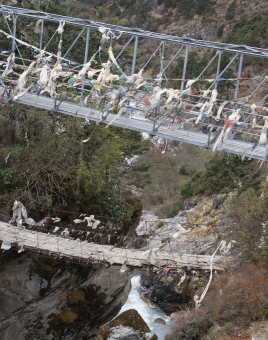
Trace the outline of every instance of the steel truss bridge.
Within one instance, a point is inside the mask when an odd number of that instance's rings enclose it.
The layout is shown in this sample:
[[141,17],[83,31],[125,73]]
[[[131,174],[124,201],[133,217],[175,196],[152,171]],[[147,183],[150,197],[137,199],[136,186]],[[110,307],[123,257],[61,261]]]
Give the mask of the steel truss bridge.
[[[0,72],[2,103],[12,101],[109,125],[113,125],[165,138],[232,153],[251,158],[259,159],[263,162],[267,160],[267,109],[264,105],[267,97],[265,90],[267,75],[263,74],[252,77],[245,77],[246,64],[257,63],[261,59],[268,59],[268,49],[200,40],[145,31],[141,29],[125,27],[31,10],[0,5],[0,39],[1,47],[0,60],[5,70]],[[190,52],[196,52],[201,55],[207,54],[211,57],[207,64],[195,79],[188,79],[187,74]],[[224,96],[221,86],[229,83],[228,98]],[[226,72],[231,71],[236,75],[232,78],[226,78]],[[179,57],[181,61],[181,69],[174,70]],[[42,69],[47,77],[43,83],[41,77]],[[98,47],[94,50],[93,42],[99,39]],[[77,35],[70,42],[70,36],[73,31]],[[225,55],[229,56],[227,62],[222,60]],[[131,63],[126,62],[129,56],[131,52]],[[208,72],[213,79],[205,78]],[[30,66],[33,61],[37,61],[34,67]],[[94,65],[102,70],[93,69]],[[260,135],[265,135],[261,142]],[[50,27],[55,27],[53,33]],[[77,45],[80,51],[77,55]]]

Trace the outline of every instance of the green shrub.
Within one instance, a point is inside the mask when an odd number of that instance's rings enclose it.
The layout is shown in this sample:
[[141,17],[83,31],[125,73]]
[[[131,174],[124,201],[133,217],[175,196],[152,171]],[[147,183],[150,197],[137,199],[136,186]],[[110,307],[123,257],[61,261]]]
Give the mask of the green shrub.
[[226,42],[236,44],[245,44],[247,45],[267,48],[268,32],[268,17],[264,15],[258,14],[253,17],[254,18],[249,19],[242,17],[240,21],[235,24],[231,32],[227,37]]
[[223,23],[219,28],[217,32],[217,37],[221,38],[222,37],[225,26]]
[[125,18],[123,18],[118,21],[118,25],[123,26],[130,26],[130,22]]
[[247,160],[242,161],[238,156],[226,154],[222,156],[216,154],[209,162],[205,170],[196,173],[184,186],[181,191],[181,195],[185,198],[195,195],[207,193],[209,194],[223,191],[227,192],[235,188],[239,188],[240,193],[249,188],[253,188],[254,190],[258,190],[262,176],[262,170],[258,168],[256,162]]
[[236,10],[237,3],[236,5],[236,0],[234,0],[230,5],[227,10],[225,18],[228,20],[230,20],[234,19]]
[[188,19],[191,19],[195,14],[200,15],[207,16],[215,12],[214,4],[213,1],[209,0],[180,0],[178,3],[177,9],[177,13],[182,15],[183,16]]

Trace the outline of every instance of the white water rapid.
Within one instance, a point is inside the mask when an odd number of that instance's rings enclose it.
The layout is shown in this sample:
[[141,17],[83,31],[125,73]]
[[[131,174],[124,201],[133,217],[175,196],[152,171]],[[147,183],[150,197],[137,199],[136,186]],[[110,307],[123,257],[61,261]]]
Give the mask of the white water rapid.
[[[146,303],[141,299],[140,294],[138,290],[140,287],[140,276],[134,276],[131,280],[132,287],[126,302],[122,307],[119,313],[120,314],[125,311],[130,309],[134,309],[138,311],[138,312],[147,324],[151,331],[157,335],[159,340],[164,340],[165,336],[169,331],[171,327],[171,318],[163,313],[160,309],[153,309]],[[158,317],[166,322],[164,325],[153,321],[157,319]]]

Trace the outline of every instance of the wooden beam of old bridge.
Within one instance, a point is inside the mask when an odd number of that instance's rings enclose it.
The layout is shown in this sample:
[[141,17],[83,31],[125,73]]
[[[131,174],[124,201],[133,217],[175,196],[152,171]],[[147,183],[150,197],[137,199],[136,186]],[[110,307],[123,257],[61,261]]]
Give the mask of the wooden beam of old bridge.
[[[37,252],[41,255],[49,254],[63,257],[67,257],[74,260],[103,262],[111,264],[125,264],[134,267],[140,267],[149,265],[157,267],[168,267],[171,269],[179,269],[184,267],[207,270],[210,269],[210,262],[211,256],[207,255],[192,255],[173,253],[156,252],[156,253],[134,249],[130,249],[115,247],[110,245],[106,245],[84,242],[79,239],[75,240],[35,231],[23,229],[0,221],[0,240],[5,244],[11,243],[11,245],[19,246],[18,248]],[[220,270],[224,270],[229,266],[229,262],[232,262],[230,257],[222,256],[214,256],[213,269]]]

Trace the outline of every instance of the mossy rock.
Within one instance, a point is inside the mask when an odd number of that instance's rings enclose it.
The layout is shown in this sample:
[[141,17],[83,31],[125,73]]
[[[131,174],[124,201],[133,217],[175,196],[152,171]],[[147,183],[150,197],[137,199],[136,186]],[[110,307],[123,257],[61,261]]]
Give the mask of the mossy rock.
[[85,293],[82,291],[78,289],[76,289],[68,293],[67,298],[67,303],[71,305],[75,305],[84,300],[85,298]]
[[[151,332],[148,326],[141,316],[140,315],[135,309],[131,309],[122,313],[109,323],[107,325],[110,329],[114,327],[121,326],[130,327],[138,331],[143,335],[145,336],[146,333],[150,333]],[[158,338],[155,334],[152,338],[152,340],[157,340]],[[102,332],[102,336],[107,332],[107,328],[105,328],[105,332]]]
[[[107,294],[103,292],[99,292],[100,288],[101,287],[93,285],[89,285],[86,287],[80,287],[80,289],[76,289],[68,293],[66,301],[67,301],[68,305],[73,306],[72,310],[77,316],[80,321],[93,317],[94,317],[94,313],[100,309],[104,306]],[[95,321],[94,319],[90,322],[94,323]]]
[[78,317],[78,315],[72,311],[71,310],[67,310],[61,314],[56,316],[54,319],[54,323],[55,325],[59,325],[60,323],[69,325],[73,323]]
[[181,298],[183,303],[185,303],[189,301],[190,299],[190,280],[188,279],[184,282],[181,294]]
[[130,216],[134,219],[137,219],[141,217],[142,213],[143,206],[142,205],[142,201],[140,197],[130,192],[126,192],[128,193],[128,197],[125,199],[127,203],[131,205],[132,209],[132,216]]
[[107,339],[109,333],[110,327],[107,325],[103,325],[99,327],[100,333],[99,332],[99,337],[101,337],[103,339]]
[[30,273],[34,273],[38,275],[42,278],[45,278],[49,283],[52,277],[57,271],[60,268],[59,263],[58,261],[52,258],[46,258],[42,257],[37,259],[33,258],[33,262],[31,265],[31,269]]

